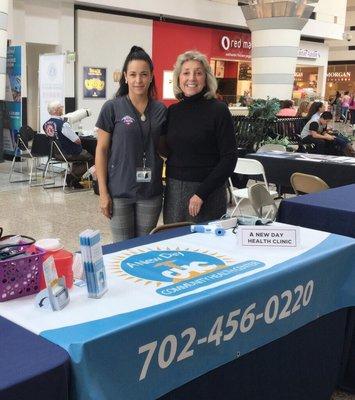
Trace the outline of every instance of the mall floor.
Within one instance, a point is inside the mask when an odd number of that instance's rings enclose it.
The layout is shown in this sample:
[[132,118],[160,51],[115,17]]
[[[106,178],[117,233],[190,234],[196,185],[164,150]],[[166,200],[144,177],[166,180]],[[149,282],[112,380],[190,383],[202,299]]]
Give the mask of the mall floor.
[[[5,234],[19,234],[31,236],[37,239],[48,238],[59,238],[65,249],[73,252],[79,250],[79,243],[78,239],[79,233],[88,228],[101,230],[102,244],[111,243],[110,232],[107,221],[99,212],[98,203],[98,196],[91,191],[76,191],[67,195],[60,189],[51,189],[45,190],[41,187],[29,187],[27,183],[9,183],[8,179],[10,166],[10,162],[0,163],[0,225],[3,229]],[[337,390],[330,400],[355,400],[355,396]],[[243,212],[251,212],[249,205],[243,205]],[[16,175],[19,180],[21,175]]]

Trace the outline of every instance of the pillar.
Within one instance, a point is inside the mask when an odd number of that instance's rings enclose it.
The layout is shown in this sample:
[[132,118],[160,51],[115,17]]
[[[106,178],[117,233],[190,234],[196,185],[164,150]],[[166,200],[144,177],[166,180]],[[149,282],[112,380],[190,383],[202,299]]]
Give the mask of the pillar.
[[6,72],[6,65],[7,43],[7,34],[8,12],[8,0],[0,0],[0,101],[5,99]]
[[252,97],[265,99],[268,97],[275,97],[283,100],[292,98],[294,78],[300,41],[301,31],[308,20],[312,12],[314,7],[307,4],[316,2],[315,1],[299,0],[270,0],[267,2],[264,0],[243,1],[242,10],[248,26],[252,33]]

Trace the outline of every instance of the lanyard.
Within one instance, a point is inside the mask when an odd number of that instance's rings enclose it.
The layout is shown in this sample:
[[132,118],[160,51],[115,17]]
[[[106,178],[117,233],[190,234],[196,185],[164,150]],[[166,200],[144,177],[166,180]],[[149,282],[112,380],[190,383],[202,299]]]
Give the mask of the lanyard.
[[148,120],[149,125],[148,134],[144,135],[143,127],[142,126],[140,117],[136,109],[130,99],[128,95],[127,94],[127,98],[131,108],[136,117],[138,124],[141,137],[143,152],[143,167],[145,170],[146,164],[146,153],[150,136],[151,136],[151,119],[149,118],[150,104],[150,100],[148,100],[148,103],[146,108],[144,114]]

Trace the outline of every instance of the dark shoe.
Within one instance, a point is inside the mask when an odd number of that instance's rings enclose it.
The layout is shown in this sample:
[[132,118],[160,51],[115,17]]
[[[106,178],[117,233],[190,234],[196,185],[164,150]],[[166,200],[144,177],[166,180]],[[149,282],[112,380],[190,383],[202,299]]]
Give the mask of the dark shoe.
[[77,189],[84,189],[84,186],[80,184],[81,183],[77,181],[73,181],[71,185],[72,188]]

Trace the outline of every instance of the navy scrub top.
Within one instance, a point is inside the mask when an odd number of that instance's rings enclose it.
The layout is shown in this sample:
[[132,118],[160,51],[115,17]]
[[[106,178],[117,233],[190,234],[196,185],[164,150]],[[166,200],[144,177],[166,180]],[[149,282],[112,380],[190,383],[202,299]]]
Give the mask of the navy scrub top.
[[[108,161],[108,186],[111,197],[118,198],[127,198],[135,200],[146,199],[162,194],[162,160],[157,151],[159,140],[163,130],[163,125],[166,119],[166,107],[161,103],[151,99],[144,114],[147,117],[145,121],[138,120],[139,114],[134,108],[127,96],[122,96],[108,101],[103,105],[96,124],[97,127],[111,134],[111,144]],[[136,171],[143,166],[143,148],[142,131],[145,139],[146,161],[146,167],[151,169],[152,173],[152,177],[151,182],[136,182]],[[142,130],[139,127],[140,123]]]

